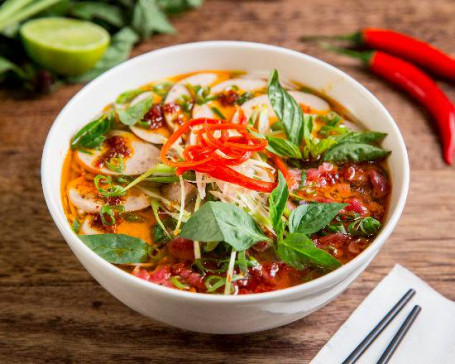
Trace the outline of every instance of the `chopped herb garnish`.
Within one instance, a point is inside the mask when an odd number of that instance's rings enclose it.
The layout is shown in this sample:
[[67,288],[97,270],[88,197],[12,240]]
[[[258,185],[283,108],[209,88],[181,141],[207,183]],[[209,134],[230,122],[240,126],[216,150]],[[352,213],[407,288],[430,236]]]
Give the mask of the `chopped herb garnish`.
[[109,161],[105,161],[105,164],[107,168],[115,172],[119,173],[123,173],[124,171],[125,166],[124,165],[124,159],[122,155],[117,156],[119,157],[111,157]]
[[80,229],[81,225],[80,221],[76,218],[76,220],[75,218],[72,224],[72,228],[73,232],[75,232],[77,235]]
[[221,120],[225,120],[226,118],[222,112],[216,107],[214,106],[212,106],[211,109]]
[[113,210],[111,206],[105,205],[101,207],[100,212],[100,217],[103,224],[103,225],[107,226],[111,226],[115,224],[116,222],[115,215]]

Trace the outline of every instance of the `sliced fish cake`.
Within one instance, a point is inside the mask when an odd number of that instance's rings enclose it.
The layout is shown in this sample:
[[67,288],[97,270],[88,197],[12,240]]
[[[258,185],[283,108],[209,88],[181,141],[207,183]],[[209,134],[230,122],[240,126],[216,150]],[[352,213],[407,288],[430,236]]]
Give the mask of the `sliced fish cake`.
[[[106,204],[106,200],[101,196],[99,194],[95,186],[93,181],[89,180],[84,177],[79,177],[69,182],[68,187],[68,197],[71,203],[80,211],[87,213],[94,213],[99,212],[102,206]],[[144,209],[150,206],[150,198],[139,189],[134,187],[129,189],[125,195],[119,197],[119,202],[123,205],[126,212],[136,211]]]
[[[313,111],[326,111],[330,110],[330,106],[326,101],[319,97],[312,94],[307,93],[299,91],[289,91],[289,94],[296,100],[299,105],[310,108]],[[249,118],[253,113],[255,109],[264,106],[268,108],[269,116],[272,117],[276,116],[268,98],[268,95],[264,94],[247,101],[241,107],[246,117]]]
[[[83,167],[94,174],[117,175],[121,174],[130,175],[139,175],[143,173],[160,161],[160,150],[151,144],[143,141],[130,132],[122,131],[111,131],[108,135],[100,150],[91,150],[91,155],[78,150],[75,154],[76,158]],[[105,158],[113,149],[128,152],[124,157],[124,169],[122,173],[117,172],[110,169],[105,166]],[[114,148],[111,144],[115,144]]]

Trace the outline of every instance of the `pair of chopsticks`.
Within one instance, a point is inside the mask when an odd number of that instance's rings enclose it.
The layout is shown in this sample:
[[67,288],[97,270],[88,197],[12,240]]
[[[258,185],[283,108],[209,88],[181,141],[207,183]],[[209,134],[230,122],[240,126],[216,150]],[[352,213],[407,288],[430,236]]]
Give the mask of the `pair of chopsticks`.
[[[413,289],[409,289],[403,296],[370,332],[342,363],[343,364],[354,364],[390,323],[406,305],[417,292]],[[377,364],[384,364],[388,363],[420,312],[422,308],[418,305],[415,305],[404,321],[378,361]]]

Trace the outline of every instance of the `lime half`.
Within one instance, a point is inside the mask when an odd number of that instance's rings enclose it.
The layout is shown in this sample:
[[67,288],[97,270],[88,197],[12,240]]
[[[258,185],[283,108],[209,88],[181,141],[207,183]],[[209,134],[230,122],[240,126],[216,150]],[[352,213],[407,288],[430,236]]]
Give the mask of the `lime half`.
[[35,61],[48,69],[60,74],[71,76],[81,74],[93,67],[96,63],[103,55],[109,43],[109,34],[106,30],[99,26],[90,22],[66,18],[48,17],[29,21],[22,26],[20,31],[24,46],[29,56]]

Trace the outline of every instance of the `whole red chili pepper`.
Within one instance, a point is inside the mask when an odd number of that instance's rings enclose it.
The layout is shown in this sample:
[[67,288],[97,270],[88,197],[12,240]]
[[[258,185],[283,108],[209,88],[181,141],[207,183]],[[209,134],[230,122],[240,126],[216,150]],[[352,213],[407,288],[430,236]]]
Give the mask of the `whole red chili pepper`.
[[442,147],[443,157],[447,164],[452,164],[455,147],[455,107],[446,95],[430,77],[417,67],[410,63],[401,59],[380,51],[372,51],[358,52],[341,48],[336,48],[332,47],[331,50],[353,57],[361,59],[370,70],[385,79],[402,89],[424,106],[436,121],[439,131]]
[[425,42],[404,34],[391,30],[375,28],[365,28],[360,31],[349,35],[312,37],[303,37],[302,40],[321,39],[330,39],[347,40],[359,46],[366,46],[373,49],[381,50],[412,62],[418,65],[432,73],[448,80],[455,80],[455,59],[449,55],[429,44]]

